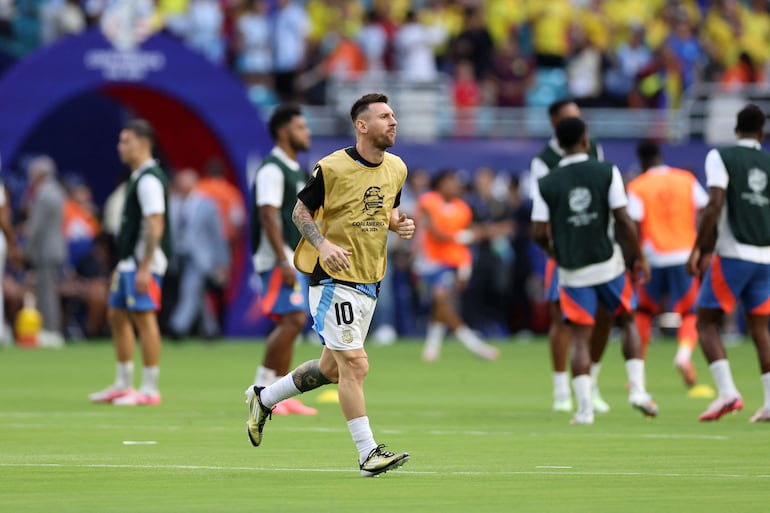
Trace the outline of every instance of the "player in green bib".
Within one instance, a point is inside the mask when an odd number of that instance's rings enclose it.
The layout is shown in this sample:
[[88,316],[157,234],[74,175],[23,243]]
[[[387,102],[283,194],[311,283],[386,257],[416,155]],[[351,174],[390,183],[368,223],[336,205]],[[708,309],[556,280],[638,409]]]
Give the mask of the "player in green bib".
[[[161,398],[158,386],[161,338],[156,315],[161,306],[161,283],[171,255],[171,241],[167,211],[168,203],[168,187],[165,174],[152,157],[154,134],[152,127],[145,120],[133,120],[126,124],[120,134],[118,150],[121,161],[132,170],[126,191],[117,246],[119,261],[113,274],[108,314],[117,359],[115,383],[103,390],[89,395],[91,402],[131,406],[160,404]],[[141,385],[138,390],[133,390],[133,354],[135,346],[135,328],[139,335],[144,365]]]
[[[268,386],[287,374],[290,367],[295,340],[306,323],[308,311],[307,291],[309,282],[293,265],[294,250],[300,239],[300,234],[292,220],[292,213],[298,192],[304,188],[307,175],[297,161],[297,153],[310,148],[310,130],[299,106],[285,103],[274,110],[268,122],[269,130],[275,145],[256,172],[252,191],[251,234],[252,262],[262,282],[262,312],[276,323],[266,339],[263,361],[257,368],[254,384],[263,387]],[[290,398],[276,405],[272,413],[279,415],[297,414],[315,415],[317,410],[301,403],[297,398]]]
[[767,328],[770,317],[770,188],[768,182],[770,171],[770,154],[762,150],[761,143],[764,137],[765,113],[755,105],[748,105],[738,113],[735,131],[738,140],[733,146],[710,150],[704,163],[710,202],[704,208],[694,248],[687,263],[688,272],[695,275],[704,274],[697,304],[697,323],[702,348],[717,386],[719,395],[699,417],[700,421],[714,421],[727,413],[743,409],[743,400],[735,385],[719,330],[722,318],[740,302],[746,317],[747,329],[756,347],[759,360],[764,397],[763,406],[751,417],[750,422],[770,422],[770,333]]
[[[573,406],[567,368],[569,348],[569,331],[563,323],[558,291],[559,273],[555,261],[549,257],[546,263],[544,286],[545,298],[549,305],[550,322],[549,333],[549,344],[551,352],[553,391],[552,410],[559,412],[572,412]],[[611,326],[611,316],[602,308],[597,311],[596,322],[592,333],[591,348],[591,360],[592,394],[595,412],[605,413],[611,408],[601,396],[598,385],[598,376],[601,368],[600,361],[606,347]],[[564,150],[560,147],[556,137],[552,136],[538,155],[532,159],[530,168],[532,192],[538,189],[538,179],[548,175],[551,169],[558,167],[559,163],[564,156]],[[581,118],[581,112],[574,100],[566,98],[555,101],[548,108],[550,123],[554,127],[563,119],[570,117]],[[604,160],[603,148],[593,139],[589,139],[588,155],[600,161]]]
[[629,385],[629,403],[647,416],[656,416],[659,410],[645,389],[644,366],[639,337],[633,318],[634,303],[633,290],[620,246],[614,239],[613,228],[617,225],[619,238],[634,263],[634,272],[643,274],[644,279],[649,279],[649,268],[642,253],[633,223],[626,211],[627,200],[619,170],[612,164],[598,161],[588,156],[589,142],[585,124],[580,118],[567,118],[556,124],[556,135],[565,155],[557,167],[541,179],[533,198],[533,239],[557,261],[559,272],[559,293],[561,310],[571,335],[573,387],[578,405],[572,424],[591,424],[595,420],[591,390],[589,342],[595,321],[594,317],[600,305],[613,314],[622,331],[622,343]]

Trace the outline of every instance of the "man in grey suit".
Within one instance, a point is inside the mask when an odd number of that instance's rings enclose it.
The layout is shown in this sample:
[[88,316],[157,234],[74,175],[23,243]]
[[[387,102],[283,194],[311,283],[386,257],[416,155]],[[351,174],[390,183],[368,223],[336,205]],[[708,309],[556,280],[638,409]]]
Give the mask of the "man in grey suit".
[[170,211],[174,252],[174,259],[179,266],[180,278],[178,300],[169,320],[169,327],[175,335],[183,336],[190,333],[197,318],[201,317],[202,335],[208,338],[216,336],[221,331],[215,314],[207,305],[205,299],[206,283],[214,283],[221,286],[225,286],[230,260],[229,247],[223,233],[216,205],[207,197],[194,191],[199,177],[193,169],[185,169],[175,174],[174,185],[175,193],[170,200]]
[[43,319],[43,327],[47,336],[61,339],[61,306],[57,285],[67,258],[67,249],[65,237],[62,229],[63,207],[66,196],[65,190],[56,179],[56,165],[50,157],[43,155],[30,160],[27,171],[31,193],[29,203],[28,221],[26,227],[26,247],[25,256],[35,269],[37,305]]

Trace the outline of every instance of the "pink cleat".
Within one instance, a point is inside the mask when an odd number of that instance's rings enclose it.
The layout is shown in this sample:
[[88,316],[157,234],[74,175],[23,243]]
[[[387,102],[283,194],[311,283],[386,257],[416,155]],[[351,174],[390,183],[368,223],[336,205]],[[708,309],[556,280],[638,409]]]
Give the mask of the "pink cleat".
[[90,402],[104,404],[110,404],[115,400],[122,397],[136,393],[133,388],[126,389],[122,389],[111,386],[98,392],[93,393],[88,396]]
[[299,399],[295,398],[290,398],[278,403],[284,405],[290,414],[307,415],[317,415],[318,411],[316,409],[303,404]]
[[485,360],[492,361],[497,361],[500,357],[500,350],[495,347],[488,344],[484,344],[486,345],[481,346],[473,351],[477,356]]
[[132,393],[123,396],[115,399],[112,402],[113,405],[124,406],[135,406],[158,405],[161,403],[161,397],[159,393],[150,393],[139,391],[132,391]]
[[727,413],[739,411],[743,408],[743,403],[741,395],[730,397],[719,397],[710,404],[706,411],[699,416],[699,421],[713,421],[717,420]]
[[749,420],[750,423],[770,422],[770,408],[764,407],[758,410]]
[[425,348],[422,353],[422,361],[430,363],[437,361],[439,357],[439,350],[430,348]]
[[282,416],[289,415],[292,413],[291,412],[288,407],[284,404],[287,401],[281,401],[272,408],[272,414]]

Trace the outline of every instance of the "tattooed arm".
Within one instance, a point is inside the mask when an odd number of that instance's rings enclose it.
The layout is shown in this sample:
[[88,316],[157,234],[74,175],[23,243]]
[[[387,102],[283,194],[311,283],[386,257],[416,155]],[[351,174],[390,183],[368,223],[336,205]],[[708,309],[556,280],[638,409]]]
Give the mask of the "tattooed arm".
[[321,243],[325,241],[325,237],[321,234],[310,210],[301,200],[298,200],[293,210],[292,217],[293,222],[297,227],[301,235],[314,247],[318,250]]
[[324,237],[320,231],[308,207],[300,200],[298,200],[293,211],[292,219],[303,237],[319,251],[319,258],[329,272],[337,272],[351,268],[349,257],[352,253],[334,244]]

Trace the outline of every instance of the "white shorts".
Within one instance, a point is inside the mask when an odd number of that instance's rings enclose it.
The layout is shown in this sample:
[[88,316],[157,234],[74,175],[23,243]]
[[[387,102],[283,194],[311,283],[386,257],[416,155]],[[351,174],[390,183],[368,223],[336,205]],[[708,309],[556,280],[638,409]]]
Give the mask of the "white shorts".
[[329,349],[341,351],[362,348],[372,319],[377,300],[345,285],[332,283],[309,287],[309,302],[310,312],[313,319],[313,327],[320,337],[322,341]]

